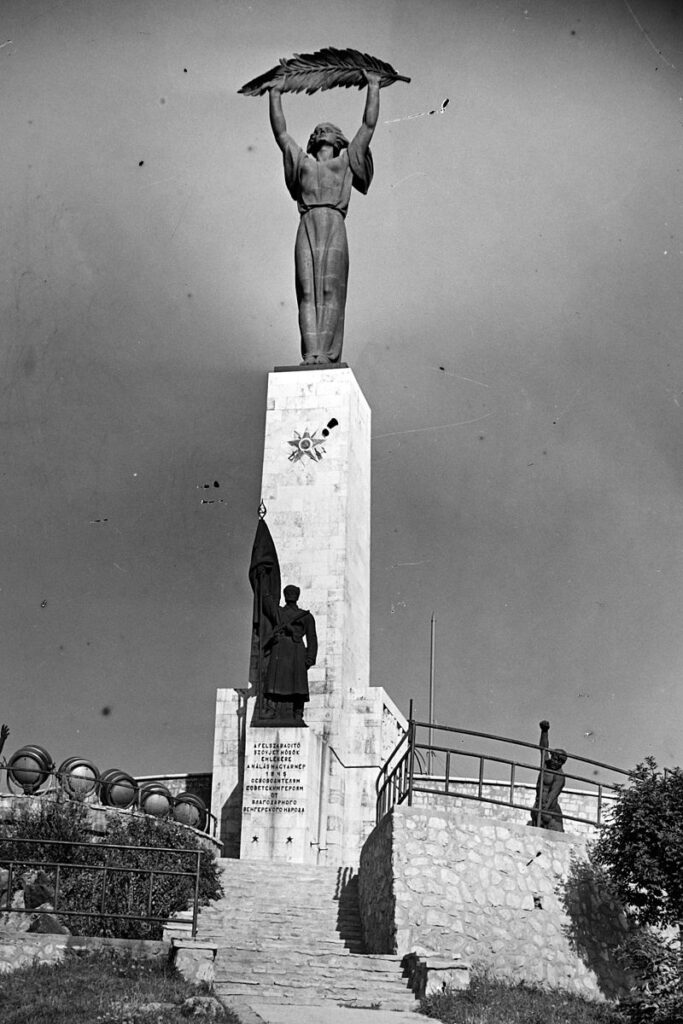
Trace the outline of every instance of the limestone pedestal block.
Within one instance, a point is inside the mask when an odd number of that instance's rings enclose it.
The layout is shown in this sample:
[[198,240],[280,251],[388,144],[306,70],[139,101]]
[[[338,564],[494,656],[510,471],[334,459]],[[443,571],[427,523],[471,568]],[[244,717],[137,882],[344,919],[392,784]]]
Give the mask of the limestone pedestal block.
[[296,863],[317,863],[317,850],[319,839],[320,804],[323,740],[310,729],[303,727],[252,727],[247,732],[244,772],[242,815],[241,859],[290,861]]
[[300,607],[310,609],[315,616],[319,642],[318,664],[308,672],[311,695],[325,699],[313,701],[308,711],[322,718],[322,708],[340,708],[349,689],[369,687],[370,514],[370,409],[350,368],[309,371],[276,372],[269,374],[261,495],[267,509],[266,520],[278,552],[283,586],[291,582],[301,587]]

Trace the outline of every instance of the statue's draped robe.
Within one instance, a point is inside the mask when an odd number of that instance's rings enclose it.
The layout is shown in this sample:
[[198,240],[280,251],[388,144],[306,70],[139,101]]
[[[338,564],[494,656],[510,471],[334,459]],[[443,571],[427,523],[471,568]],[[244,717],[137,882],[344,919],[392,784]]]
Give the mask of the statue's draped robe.
[[[296,286],[303,357],[319,357],[321,361],[338,362],[342,351],[346,292],[349,265],[347,240],[344,220],[348,208],[352,186],[365,195],[372,181],[373,165],[371,151],[359,145],[354,138],[335,158],[320,162],[305,153],[289,136],[283,151],[285,180],[288,190],[297,203],[301,217],[295,245]],[[314,316],[310,310],[311,300],[314,305]]]
[[267,698],[281,700],[286,699],[303,698],[304,702],[310,700],[307,677],[307,668],[316,662],[318,644],[314,617],[307,611],[303,611],[295,605],[288,604],[279,608],[279,620],[280,626],[267,645],[269,653],[264,690]]

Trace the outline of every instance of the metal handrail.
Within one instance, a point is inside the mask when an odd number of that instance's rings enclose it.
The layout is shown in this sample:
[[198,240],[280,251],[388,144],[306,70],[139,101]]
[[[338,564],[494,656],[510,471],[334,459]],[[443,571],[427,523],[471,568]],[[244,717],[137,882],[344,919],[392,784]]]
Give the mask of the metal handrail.
[[[169,876],[193,879],[192,937],[196,937],[199,906],[199,898],[201,874],[201,858],[205,851],[200,849],[134,846],[119,844],[97,844],[59,839],[28,839],[11,836],[3,839],[4,844],[26,844],[34,846],[60,846],[88,850],[90,854],[104,854],[104,863],[81,863],[70,861],[27,860],[22,857],[0,858],[0,865],[8,866],[7,893],[9,906],[1,908],[3,912],[26,914],[36,913],[35,909],[11,906],[13,876],[17,866],[55,870],[55,883],[54,913],[63,916],[98,918],[165,923],[169,916],[152,915],[153,887],[155,877]],[[102,872],[102,886],[99,910],[95,911],[65,909],[59,906],[60,874],[65,867],[70,871]],[[119,911],[106,911],[107,885],[108,877],[115,873],[124,873],[149,876],[146,914],[136,914]],[[193,857],[194,867],[188,871],[156,867],[135,867],[111,862],[109,853],[114,850]]]
[[[540,793],[547,771],[545,759],[549,748],[510,737],[414,720],[411,707],[408,728],[381,770],[376,782],[378,822],[392,807],[405,801],[411,806],[416,793],[454,797],[523,810],[532,813],[538,826],[542,816],[560,817],[559,813],[540,808],[538,799],[534,808],[515,800],[515,788],[522,785],[514,780],[517,768],[538,772],[535,790]],[[438,743],[428,741],[434,730],[448,734],[473,737],[537,751],[540,755],[536,765],[497,754],[484,753],[474,750],[464,750]],[[619,784],[600,781],[570,772],[563,771],[566,780],[588,784],[595,788],[596,812],[595,819],[568,814],[561,814],[564,819],[599,827],[604,820],[605,790],[616,794]],[[464,779],[454,779],[451,774],[451,761],[453,757],[472,757],[479,760],[477,776],[467,781],[476,787],[476,794],[464,793],[460,787]],[[508,790],[508,800],[497,799],[485,792],[485,787],[494,780],[485,780],[485,766],[487,762],[509,766],[509,781],[495,780],[497,784],[504,785]],[[415,763],[420,760],[420,752],[427,752],[427,763],[432,765],[435,754],[445,755],[444,772],[415,773]],[[632,773],[607,763],[568,753],[567,758],[595,768],[602,768],[628,779]],[[418,729],[427,729],[427,742],[417,742]],[[396,757],[402,746],[406,747],[400,757]]]

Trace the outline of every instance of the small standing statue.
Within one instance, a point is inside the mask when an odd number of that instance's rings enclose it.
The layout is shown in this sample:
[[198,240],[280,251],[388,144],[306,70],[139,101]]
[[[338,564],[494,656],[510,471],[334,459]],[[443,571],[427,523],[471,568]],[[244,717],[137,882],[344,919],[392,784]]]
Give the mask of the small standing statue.
[[549,750],[549,742],[548,737],[550,725],[548,721],[544,720],[540,722],[541,734],[539,746],[542,750],[548,750],[548,754],[542,771],[539,775],[536,788],[536,801],[531,813],[531,820],[529,824],[548,830],[564,832],[562,812],[558,800],[560,794],[565,784],[565,779],[562,767],[567,759],[567,752],[560,748]]
[[[366,195],[373,177],[373,161],[369,146],[379,117],[379,89],[393,81],[411,81],[397,74],[391,66],[358,51],[328,48],[312,54],[296,55],[238,90],[247,95],[269,94],[270,122],[277,143],[283,154],[285,182],[292,198],[296,201],[301,218],[295,242],[295,277],[303,365],[335,365],[341,360],[349,263],[345,219],[353,187]],[[288,91],[309,93],[336,86],[367,85],[367,96],[361,125],[350,143],[335,125],[324,123],[317,125],[309,139],[306,152],[288,135],[280,93]]]
[[310,698],[306,671],[316,663],[318,645],[314,617],[309,611],[300,609],[297,604],[300,593],[298,586],[288,585],[283,590],[285,605],[278,609],[278,625],[273,632],[266,646],[268,657],[264,689],[266,707],[264,717],[277,717],[278,705],[291,702],[294,721],[303,722],[305,704]]

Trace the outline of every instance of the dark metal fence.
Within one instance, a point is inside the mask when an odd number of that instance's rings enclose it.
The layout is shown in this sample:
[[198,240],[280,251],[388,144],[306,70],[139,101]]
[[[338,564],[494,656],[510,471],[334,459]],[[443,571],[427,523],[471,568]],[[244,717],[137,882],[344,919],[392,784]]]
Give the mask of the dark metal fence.
[[[405,802],[411,806],[419,794],[467,800],[525,811],[533,824],[541,825],[541,811],[536,796],[550,772],[546,766],[547,747],[502,736],[414,720],[412,708],[407,731],[382,767],[377,782],[377,822],[395,805]],[[573,769],[563,768],[564,779],[572,787],[563,790],[562,801],[569,806],[582,805],[580,813],[543,811],[543,815],[597,827],[604,823],[606,810],[616,796],[617,786],[628,781],[629,772],[605,763],[567,753]],[[465,749],[464,744],[472,741],[480,749]],[[578,792],[573,788],[577,783],[581,787]],[[487,772],[496,774],[487,778]]]
[[[37,909],[11,906],[13,893],[16,888],[17,873],[33,868],[47,874],[54,889],[54,898],[49,901],[56,915],[78,918],[156,923],[164,923],[174,911],[161,915],[153,913],[155,894],[155,881],[168,877],[185,878],[191,883],[192,921],[192,937],[196,935],[199,904],[201,857],[204,851],[184,848],[146,847],[56,840],[8,838],[3,841],[5,845],[27,845],[29,858],[32,849],[50,847],[66,848],[73,854],[74,860],[27,859],[20,854],[9,858],[0,857],[0,866],[8,870],[7,889],[7,907],[0,906],[0,912],[35,914]],[[90,910],[62,905],[60,887],[65,876],[71,877],[74,872],[83,874],[84,881],[92,883],[98,890],[96,910]],[[111,883],[122,875],[146,880],[144,907],[107,909],[109,900],[113,898]],[[146,854],[157,863],[152,867],[142,867],[123,863],[126,854]],[[175,860],[188,858],[189,870],[160,867],[157,861],[164,856]]]

